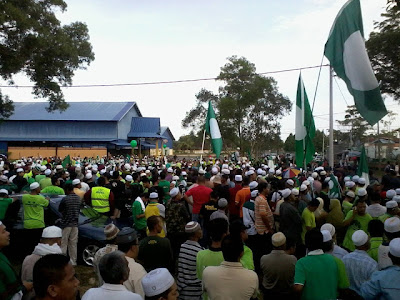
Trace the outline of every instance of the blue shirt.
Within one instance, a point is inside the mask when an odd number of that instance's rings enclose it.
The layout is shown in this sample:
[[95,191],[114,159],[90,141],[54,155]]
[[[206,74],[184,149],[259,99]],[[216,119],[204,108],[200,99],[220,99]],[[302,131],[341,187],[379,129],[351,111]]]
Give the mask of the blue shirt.
[[390,300],[399,299],[400,291],[400,266],[390,266],[381,271],[374,272],[370,280],[363,283],[360,289],[360,294],[365,300],[374,299]]

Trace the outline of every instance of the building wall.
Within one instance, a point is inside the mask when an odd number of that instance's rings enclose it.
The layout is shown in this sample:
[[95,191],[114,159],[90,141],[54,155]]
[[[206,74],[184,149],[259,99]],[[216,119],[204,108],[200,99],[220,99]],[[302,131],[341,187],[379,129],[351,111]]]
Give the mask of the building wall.
[[42,158],[47,157],[55,156],[64,157],[68,155],[72,157],[76,157],[80,156],[81,158],[86,157],[94,157],[98,156],[101,157],[107,155],[107,148],[102,147],[96,148],[72,148],[74,147],[69,148],[59,147],[58,148],[54,147],[9,147],[8,150],[10,153],[9,159],[14,160],[19,159],[22,157],[31,157],[29,156],[37,157],[41,156]]
[[135,117],[140,117],[134,107],[133,108],[129,110],[129,111],[118,123],[118,139],[121,139],[126,140],[127,138],[127,136],[131,129],[132,118]]

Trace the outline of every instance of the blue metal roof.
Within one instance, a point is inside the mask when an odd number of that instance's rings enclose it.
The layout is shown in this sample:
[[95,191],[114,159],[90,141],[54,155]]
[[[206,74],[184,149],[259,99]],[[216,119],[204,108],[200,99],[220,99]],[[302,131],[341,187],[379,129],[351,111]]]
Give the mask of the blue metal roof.
[[68,102],[69,108],[63,112],[57,111],[49,113],[46,109],[48,106],[48,102],[14,102],[15,109],[13,115],[7,120],[12,121],[25,121],[30,120],[43,121],[41,120],[50,121],[120,121],[125,114],[133,108],[137,111],[138,115],[142,116],[135,102]]
[[169,138],[168,134],[169,134],[171,138],[175,141],[175,139],[170,129],[168,128],[170,127],[164,126],[161,127],[161,132],[160,134],[167,139]]
[[135,138],[139,137],[146,138],[163,138],[160,134],[160,118],[153,118],[137,117],[133,117],[132,119],[130,132],[128,134],[128,138]]

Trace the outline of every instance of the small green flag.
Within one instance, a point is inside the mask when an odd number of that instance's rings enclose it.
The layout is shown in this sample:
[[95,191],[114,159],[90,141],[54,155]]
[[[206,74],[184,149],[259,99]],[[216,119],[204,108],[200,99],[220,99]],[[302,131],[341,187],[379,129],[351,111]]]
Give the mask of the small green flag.
[[330,175],[329,186],[329,190],[328,195],[330,199],[340,199],[341,197],[341,188],[336,178],[333,174]]
[[67,155],[64,159],[62,163],[63,168],[67,168],[65,167],[69,164],[71,164],[71,160],[70,155]]
[[220,131],[212,105],[210,100],[209,102],[207,117],[205,127],[206,132],[211,136],[213,152],[215,153],[218,159],[222,150],[222,139]]
[[366,182],[365,186],[368,186],[369,184],[369,170],[365,148],[363,145],[361,152],[360,160],[357,171],[357,174],[360,178],[364,178]]
[[128,154],[126,158],[125,162],[129,163],[130,162],[130,158],[131,158],[129,154]]
[[247,150],[249,160],[252,161],[252,157],[250,149],[248,149],[248,152]]
[[374,125],[387,114],[386,108],[381,96],[378,82],[374,74],[365,46],[361,9],[359,0],[349,0],[338,13],[327,40],[324,53],[329,60],[331,65],[339,77],[344,80],[350,93],[353,95],[356,107],[362,116],[370,125]]

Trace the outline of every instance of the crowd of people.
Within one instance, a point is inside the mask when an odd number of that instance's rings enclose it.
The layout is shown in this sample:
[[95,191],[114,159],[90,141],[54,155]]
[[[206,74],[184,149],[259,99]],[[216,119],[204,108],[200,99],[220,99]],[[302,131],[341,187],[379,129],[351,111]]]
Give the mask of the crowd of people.
[[[305,171],[284,160],[259,162],[219,160],[201,162],[197,160],[119,158],[114,157],[94,160],[76,158],[64,165],[59,158],[29,158],[11,162],[4,157],[0,162],[0,299],[85,299],[261,299],[400,299],[400,181],[393,165],[388,165],[381,180],[369,173],[369,178],[357,176],[355,168],[311,166]],[[110,219],[104,229],[105,246],[97,251],[93,259],[93,266],[98,278],[96,287],[91,288],[82,295],[78,292],[79,281],[75,275],[80,209],[88,206]],[[28,254],[23,261],[21,273],[17,274],[7,258],[1,251],[10,244],[10,234],[6,228],[12,228],[19,206],[23,206],[24,242]],[[64,195],[58,207],[61,217],[55,224],[45,224],[44,213],[54,195]]]

